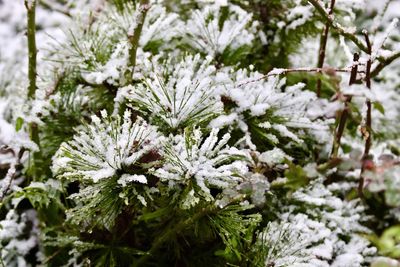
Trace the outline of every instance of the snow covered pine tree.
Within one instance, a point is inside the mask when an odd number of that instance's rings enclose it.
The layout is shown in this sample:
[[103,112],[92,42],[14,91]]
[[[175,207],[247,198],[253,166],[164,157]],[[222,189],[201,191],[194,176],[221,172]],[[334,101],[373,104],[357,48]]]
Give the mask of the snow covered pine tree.
[[183,0],[0,0],[0,7],[0,211],[0,265],[9,267],[30,266],[173,266],[357,267],[361,266],[400,267],[400,61],[399,0]]

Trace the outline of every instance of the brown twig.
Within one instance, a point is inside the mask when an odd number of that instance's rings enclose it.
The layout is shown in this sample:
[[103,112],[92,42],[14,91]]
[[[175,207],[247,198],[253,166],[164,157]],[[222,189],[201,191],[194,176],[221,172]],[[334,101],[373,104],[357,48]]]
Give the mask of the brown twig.
[[389,57],[385,58],[380,57],[380,62],[371,72],[371,78],[376,77],[385,67],[389,65],[393,62],[399,58],[400,58],[400,51],[393,53],[393,55]]
[[[345,102],[345,106],[339,117],[339,123],[334,135],[334,140],[331,153],[331,158],[337,158],[339,149],[341,144],[341,139],[343,135],[346,124],[347,119],[350,111],[350,104],[352,100],[352,96],[346,96]],[[357,78],[358,70],[358,62],[359,58],[360,58],[358,53],[355,53],[353,59],[353,65],[351,69],[351,73],[350,77],[349,84],[350,85],[354,84]]]
[[358,48],[365,52],[368,52],[368,48],[365,45],[363,41],[357,37],[354,33],[348,30],[343,27],[336,21],[334,19],[321,4],[322,3],[318,0],[308,0],[308,2],[314,6],[317,11],[329,25],[330,27],[334,29],[341,35],[347,39],[351,40]]
[[[365,168],[364,163],[368,158],[372,142],[372,104],[370,99],[367,99],[366,102],[367,107],[366,124],[362,129],[363,129],[362,133],[365,139],[365,143],[364,152],[362,159],[363,162],[362,167],[360,178],[359,180],[358,193],[360,197],[363,197],[364,178],[363,175]],[[363,31],[368,49],[369,58],[367,62],[366,73],[365,81],[366,81],[367,88],[371,90],[371,71],[372,61],[371,57],[372,53],[372,46],[367,31]]]
[[[325,27],[321,36],[319,54],[317,68],[323,68],[325,59],[327,42],[328,39],[330,26],[328,22],[325,25]],[[317,86],[316,93],[318,97],[320,97],[322,84],[320,77],[317,81]],[[331,0],[329,15],[332,16],[334,11],[335,1],[336,0]]]
[[[251,83],[259,81],[267,78],[270,77],[288,74],[288,73],[303,72],[314,72],[325,73],[346,72],[351,72],[353,68],[343,68],[343,69],[327,67],[321,68],[305,68],[300,68],[280,69],[274,69],[265,75],[262,76],[256,79],[241,82],[236,85],[239,87],[241,87]],[[361,70],[359,73],[363,73]]]
[[[368,46],[364,44],[364,41],[356,36],[352,31],[346,29],[342,26],[336,21],[334,19],[332,15],[330,15],[328,11],[321,5],[320,0],[308,0],[309,3],[314,6],[317,11],[322,17],[329,25],[333,29],[337,31],[337,33],[341,35],[347,39],[353,42],[359,49],[368,54],[369,52]],[[373,78],[378,72],[398,58],[400,57],[400,52],[397,52],[390,57],[386,58],[381,56],[377,58],[380,63],[379,67],[371,73]]]

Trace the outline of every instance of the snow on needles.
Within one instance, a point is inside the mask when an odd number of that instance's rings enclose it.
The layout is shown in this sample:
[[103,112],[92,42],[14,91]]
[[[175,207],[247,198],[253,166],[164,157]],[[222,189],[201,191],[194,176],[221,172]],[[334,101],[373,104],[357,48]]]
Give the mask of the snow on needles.
[[137,109],[150,115],[153,120],[160,120],[171,129],[182,128],[195,122],[199,123],[206,121],[220,113],[222,108],[221,104],[217,101],[214,82],[212,78],[216,70],[214,66],[210,65],[210,59],[204,60],[198,54],[194,56],[187,56],[180,62],[174,64],[172,59],[168,60],[160,70],[156,69],[154,74],[150,77],[146,77],[144,85],[130,86],[124,90],[128,90],[126,97],[128,101],[134,104],[133,108]]
[[[125,112],[122,120],[118,118],[114,120],[103,111],[102,117],[92,116],[92,123],[86,126],[74,136],[73,140],[62,145],[53,162],[53,170],[56,175],[67,178],[76,176],[91,180],[95,183],[102,179],[110,178],[126,168],[137,164],[140,159],[152,150],[157,148],[162,140],[157,132],[155,127],[149,125],[139,117],[132,123],[130,110]],[[142,177],[136,177],[128,178],[124,176],[122,184],[128,181],[137,181],[141,183],[146,183],[146,179]]]
[[225,134],[220,140],[218,136],[219,129],[213,129],[207,138],[203,139],[200,129],[194,129],[192,133],[186,131],[185,136],[179,135],[170,140],[165,149],[166,163],[162,168],[156,170],[154,174],[163,181],[168,183],[170,187],[177,190],[181,184],[188,188],[188,192],[181,204],[183,208],[190,208],[199,202],[201,198],[207,201],[215,200],[210,191],[211,188],[226,189],[236,185],[242,179],[239,177],[248,171],[245,161],[246,157],[245,153],[237,149],[226,145],[230,138],[230,134]]
[[[197,50],[199,52],[207,54],[214,57],[223,53],[227,49],[233,50],[245,45],[249,44],[255,39],[255,35],[257,31],[257,23],[252,21],[252,15],[248,13],[244,10],[237,6],[231,5],[221,7],[218,3],[213,5],[208,5],[201,10],[193,11],[191,18],[187,21],[185,30],[183,34],[187,43]],[[223,12],[227,12],[228,16],[221,28],[219,24],[220,17],[224,16]]]

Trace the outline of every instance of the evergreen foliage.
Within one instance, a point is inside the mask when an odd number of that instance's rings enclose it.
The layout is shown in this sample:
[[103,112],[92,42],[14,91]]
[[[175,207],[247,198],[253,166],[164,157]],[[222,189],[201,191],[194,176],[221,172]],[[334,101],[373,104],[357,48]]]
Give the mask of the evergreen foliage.
[[[67,1],[61,0],[28,0],[24,1],[2,0],[0,6],[0,37],[6,41],[0,52],[0,266],[253,266],[278,267],[289,266],[342,267],[373,266],[394,267],[400,265],[400,152],[399,61],[400,53],[397,2],[389,0],[379,4],[372,0],[216,0]],[[27,29],[27,43],[21,35]]]

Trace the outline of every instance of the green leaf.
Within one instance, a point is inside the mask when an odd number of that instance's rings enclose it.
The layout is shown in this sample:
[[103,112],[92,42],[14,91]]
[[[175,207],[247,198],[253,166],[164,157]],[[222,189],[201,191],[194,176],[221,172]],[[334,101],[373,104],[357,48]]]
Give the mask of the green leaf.
[[399,258],[400,256],[400,247],[399,249],[400,241],[400,225],[396,225],[389,228],[385,230],[381,236],[379,238],[374,235],[370,236],[368,236],[368,239],[378,247],[379,251],[380,254],[386,256],[394,258]]
[[16,121],[16,125],[15,127],[17,132],[21,130],[22,127],[24,122],[23,118],[19,117],[18,117]]
[[285,187],[292,190],[296,190],[308,184],[309,180],[309,179],[306,174],[306,173],[301,167],[294,164],[288,160],[284,162],[289,165],[289,169],[285,170],[285,176],[287,179],[287,183],[286,181]]
[[385,114],[385,110],[383,106],[380,102],[373,102],[373,107],[379,111],[380,113],[384,115]]

